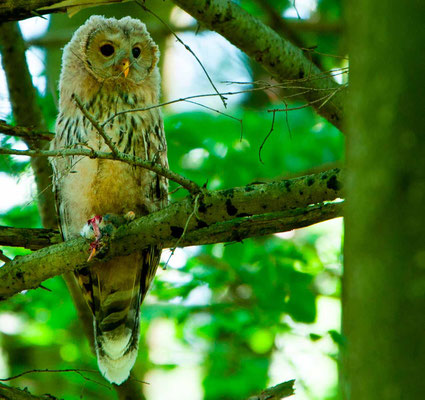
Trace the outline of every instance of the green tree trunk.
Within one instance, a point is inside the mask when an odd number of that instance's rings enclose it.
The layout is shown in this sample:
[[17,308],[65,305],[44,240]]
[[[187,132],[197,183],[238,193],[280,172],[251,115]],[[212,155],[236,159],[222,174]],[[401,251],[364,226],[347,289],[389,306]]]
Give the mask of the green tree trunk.
[[344,399],[357,400],[410,400],[424,398],[425,387],[425,130],[424,90],[425,86],[425,31],[424,26],[425,2],[419,0],[413,1],[387,0],[381,1],[360,0],[351,2],[348,17],[350,28],[350,102],[347,106],[348,127],[347,154],[348,167],[345,254],[345,269],[343,287],[343,329],[346,339],[343,366],[342,390]]

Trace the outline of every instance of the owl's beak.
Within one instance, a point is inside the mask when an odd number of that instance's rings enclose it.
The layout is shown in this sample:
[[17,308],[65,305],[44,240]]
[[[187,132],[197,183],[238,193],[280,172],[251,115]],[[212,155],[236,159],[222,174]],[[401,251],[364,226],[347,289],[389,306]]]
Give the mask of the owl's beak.
[[123,74],[126,79],[129,73],[130,67],[130,60],[127,58],[125,58],[121,60],[118,67]]

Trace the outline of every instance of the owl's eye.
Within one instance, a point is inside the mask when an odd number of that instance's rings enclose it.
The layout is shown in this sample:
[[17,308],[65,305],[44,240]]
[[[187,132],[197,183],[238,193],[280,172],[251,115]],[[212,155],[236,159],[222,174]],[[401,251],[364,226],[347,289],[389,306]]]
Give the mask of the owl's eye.
[[141,49],[138,47],[134,47],[132,50],[132,54],[134,58],[138,58],[141,53]]
[[100,52],[106,57],[107,57],[111,56],[114,52],[115,51],[113,46],[110,44],[105,44],[100,47]]

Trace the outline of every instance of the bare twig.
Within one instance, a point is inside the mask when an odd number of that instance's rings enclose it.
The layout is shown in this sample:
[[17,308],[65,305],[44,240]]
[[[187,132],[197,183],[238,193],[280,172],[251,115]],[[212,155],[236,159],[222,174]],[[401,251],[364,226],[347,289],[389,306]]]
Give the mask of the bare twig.
[[162,166],[151,161],[147,161],[139,157],[120,152],[116,155],[91,149],[77,148],[79,149],[47,150],[19,150],[3,148],[0,148],[0,154],[9,154],[36,157],[55,157],[78,156],[84,156],[92,158],[111,160],[118,160],[132,165],[141,167],[150,170],[175,182],[182,186],[192,194],[198,194],[202,189],[194,182]]
[[75,373],[81,376],[84,380],[96,383],[107,388],[109,390],[113,390],[110,386],[96,380],[86,377],[83,372],[95,373],[99,375],[99,371],[82,369],[33,369],[21,373],[11,377],[0,379],[0,381],[4,382],[16,379],[25,375],[32,373],[66,373],[70,372]]
[[[307,83],[316,79],[323,79],[331,73],[336,71],[332,71],[330,72],[324,72],[317,76],[311,76],[308,78],[293,80],[287,80],[284,82],[275,84],[271,84],[262,82],[261,86],[237,91],[221,92],[220,94],[224,96],[230,96],[248,93],[258,91],[262,91],[277,88],[292,90],[302,90],[299,92],[284,96],[287,98],[298,96],[302,96],[310,91],[323,92],[330,92],[332,93],[337,89],[333,88],[323,88],[307,87],[300,84]],[[135,108],[124,110],[117,112],[99,125],[103,127],[120,115],[135,112],[141,112],[181,102],[190,102],[190,100],[208,97],[214,97],[219,95],[216,93],[208,93],[204,94],[198,94],[176,99],[142,108]],[[237,82],[227,81],[223,83],[228,83],[244,85],[255,85],[259,83],[255,82]],[[218,112],[231,118],[240,121],[239,119],[214,109],[212,111]],[[306,104],[303,108],[313,105],[316,102],[311,102]],[[194,101],[193,103],[208,109],[208,107]],[[323,96],[316,100],[319,101],[323,100],[327,96]],[[340,73],[346,73],[347,71],[342,69]],[[347,85],[343,85],[344,89]]]
[[221,111],[205,105],[201,103],[190,100],[185,100],[185,102],[191,103],[215,112],[225,116],[229,118],[233,119],[239,122],[241,126],[240,140],[242,141],[243,135],[243,123],[242,119],[240,119],[226,113],[221,112]]
[[272,122],[271,127],[268,133],[263,140],[259,148],[259,159],[262,164],[264,164],[264,163],[261,157],[261,152],[264,145],[269,137],[273,131],[274,129],[275,117],[276,111],[274,111],[273,114]]
[[79,99],[75,94],[72,94],[71,98],[73,99],[77,106],[83,114],[90,122],[102,137],[109,148],[116,158],[117,157],[118,157],[120,152],[113,142],[111,138],[107,135],[102,126],[99,125],[99,124],[93,116],[86,110],[85,109],[82,103]]
[[193,210],[188,217],[186,222],[182,233],[180,237],[177,241],[175,245],[171,248],[171,251],[169,256],[163,268],[164,270],[168,266],[169,262],[173,255],[174,255],[175,251],[184,237],[186,233],[189,226],[189,224],[191,220],[197,213],[198,206],[199,194],[195,197],[194,201]]

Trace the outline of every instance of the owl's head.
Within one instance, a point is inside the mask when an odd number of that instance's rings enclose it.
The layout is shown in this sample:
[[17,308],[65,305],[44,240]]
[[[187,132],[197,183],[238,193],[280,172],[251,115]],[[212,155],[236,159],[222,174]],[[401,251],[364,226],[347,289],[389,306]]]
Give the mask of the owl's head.
[[146,29],[145,24],[138,20],[128,17],[118,20],[114,18],[105,18],[101,16],[92,16],[76,32],[64,51],[71,58],[76,57],[83,64],[85,69],[99,82],[112,81],[131,81],[137,84],[143,82],[155,69],[159,56],[159,51]]

